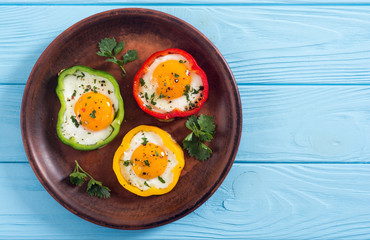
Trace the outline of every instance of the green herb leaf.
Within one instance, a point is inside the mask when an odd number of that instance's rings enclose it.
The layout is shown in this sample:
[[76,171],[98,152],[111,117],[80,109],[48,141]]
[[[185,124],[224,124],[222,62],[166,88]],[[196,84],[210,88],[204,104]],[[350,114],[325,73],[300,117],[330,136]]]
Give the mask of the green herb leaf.
[[131,164],[132,166],[132,164],[131,160],[124,160],[126,161],[122,160],[124,166],[126,167],[130,165]]
[[111,62],[117,65],[120,65],[119,62],[120,61],[115,58],[109,58],[104,61],[109,62]]
[[114,48],[113,51],[115,56],[123,50],[124,46],[124,41],[120,41],[122,42],[118,42]]
[[96,180],[92,178],[91,177],[88,183],[87,190],[87,191],[90,196],[96,196],[100,198],[109,198],[110,196],[110,189],[107,187],[102,185],[102,182]]
[[145,181],[144,180],[144,185],[150,188],[150,185]]
[[110,57],[113,57],[112,51],[116,46],[116,40],[113,38],[103,38],[99,43],[99,49],[101,50],[96,53],[100,56]]
[[194,157],[202,161],[203,161],[210,157],[213,151],[205,144],[202,142],[205,141],[210,142],[213,138],[215,131],[215,125],[214,120],[212,116],[204,115],[200,115],[198,118],[194,116],[189,117],[186,123],[186,127],[192,131],[183,141],[183,148],[187,150],[190,156]]
[[126,52],[123,57],[123,64],[126,65],[126,64],[135,60],[139,58],[138,57],[137,50],[130,50]]
[[174,75],[177,79],[179,76],[176,72]]
[[137,51],[135,50],[130,50],[124,54],[123,58],[124,59],[120,60],[115,57],[123,50],[124,46],[125,45],[123,41],[117,43],[115,39],[113,38],[104,38],[98,43],[100,52],[99,50],[96,54],[103,57],[107,57],[106,62],[111,62],[117,65],[121,68],[122,72],[122,77],[125,78],[126,74],[126,70],[124,69],[124,65],[137,59],[138,58]]
[[69,176],[70,182],[75,185],[79,186],[83,184],[85,181],[87,177],[88,176],[84,173],[78,171],[71,173]]
[[90,179],[88,183],[87,190],[87,191],[90,196],[96,196],[102,198],[109,198],[110,196],[110,189],[107,187],[102,185],[102,182],[97,181],[89,174],[84,170],[81,167],[78,163],[76,159],[75,162],[76,165],[74,170],[69,176],[70,182],[75,185],[80,186],[86,181],[89,176]]
[[165,183],[165,181],[162,177],[158,176],[158,179],[161,183]]
[[79,126],[79,123],[78,122],[74,116],[72,116],[70,117],[72,121],[76,128],[80,127]]
[[203,141],[211,141],[215,132],[215,126],[213,116],[204,115],[200,115],[198,119],[198,122],[200,129],[204,134],[201,135],[204,137]]
[[197,121],[197,117],[193,115],[189,117],[185,124],[188,129],[194,132],[194,131],[198,130],[198,126],[199,128]]
[[94,110],[89,114],[91,117],[92,118],[96,118],[95,113],[97,112]]
[[143,87],[145,84],[145,80],[142,78],[140,78],[140,85]]
[[144,160],[145,166],[149,166],[150,167],[149,161],[148,160]]
[[145,137],[143,137],[142,140],[143,140],[142,145],[146,146],[146,145],[148,142],[147,138]]

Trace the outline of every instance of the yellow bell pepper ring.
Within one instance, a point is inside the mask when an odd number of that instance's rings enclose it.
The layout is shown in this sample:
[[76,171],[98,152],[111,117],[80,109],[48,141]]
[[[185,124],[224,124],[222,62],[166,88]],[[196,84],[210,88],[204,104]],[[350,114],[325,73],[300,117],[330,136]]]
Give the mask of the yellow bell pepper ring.
[[121,144],[115,153],[113,161],[113,169],[120,184],[129,191],[139,196],[145,197],[153,195],[161,195],[170,192],[176,185],[179,179],[181,172],[185,165],[184,154],[182,149],[171,136],[169,133],[157,127],[144,125],[141,125],[129,131],[124,137]]

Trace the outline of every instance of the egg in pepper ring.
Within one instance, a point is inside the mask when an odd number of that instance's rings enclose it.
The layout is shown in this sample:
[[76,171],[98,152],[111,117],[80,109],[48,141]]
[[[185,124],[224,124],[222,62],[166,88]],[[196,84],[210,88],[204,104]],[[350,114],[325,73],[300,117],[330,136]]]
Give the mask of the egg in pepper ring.
[[170,48],[153,54],[145,61],[135,76],[133,84],[133,92],[135,99],[142,110],[152,116],[158,119],[167,121],[177,117],[184,117],[192,115],[198,112],[207,100],[209,90],[207,77],[205,73],[199,66],[193,57],[188,53],[183,50],[175,48]]
[[141,125],[128,132],[123,139],[121,144],[114,155],[113,164],[113,169],[120,184],[129,191],[137,195],[144,197],[154,195],[161,195],[169,192],[174,188],[177,183],[185,163],[183,150],[176,142],[169,133],[157,127],[144,125]]

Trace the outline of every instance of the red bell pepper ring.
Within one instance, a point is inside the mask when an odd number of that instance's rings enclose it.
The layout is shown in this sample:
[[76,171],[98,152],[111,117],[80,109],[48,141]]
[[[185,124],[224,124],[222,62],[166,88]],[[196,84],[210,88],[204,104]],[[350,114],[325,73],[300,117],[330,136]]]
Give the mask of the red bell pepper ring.
[[[183,50],[175,48],[172,48],[157,52],[151,55],[144,63],[137,73],[134,79],[133,86],[133,91],[134,97],[138,104],[141,109],[145,112],[154,117],[159,119],[168,120],[177,117],[184,117],[192,115],[198,112],[204,104],[208,97],[209,87],[206,74],[198,65],[193,57],[188,53]],[[199,90],[201,91],[200,98],[189,106],[186,110],[181,110],[175,107],[173,110],[163,113],[157,112],[152,110],[152,107],[147,105],[143,100],[143,93],[139,90],[142,85],[143,77],[148,71],[150,66],[153,64],[156,59],[165,56],[169,54],[178,54],[184,57],[188,63],[189,71],[197,74],[201,79],[203,87]]]

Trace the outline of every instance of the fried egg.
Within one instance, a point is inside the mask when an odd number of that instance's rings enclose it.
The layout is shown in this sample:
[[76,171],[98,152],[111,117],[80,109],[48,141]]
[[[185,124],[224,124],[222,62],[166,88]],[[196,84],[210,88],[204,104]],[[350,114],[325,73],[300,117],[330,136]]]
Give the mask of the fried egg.
[[183,56],[179,54],[169,54],[159,57],[154,60],[140,80],[140,85],[138,89],[138,94],[145,106],[154,112],[161,113],[167,113],[176,109],[183,112],[188,111],[196,107],[203,97],[202,93],[204,88],[201,76],[191,70],[188,60]]
[[184,156],[181,148],[172,138],[168,133],[156,127],[142,125],[131,130],[123,139],[122,144],[116,152],[114,159],[113,168],[121,185],[130,191],[140,196],[146,196],[163,194],[171,191],[177,182],[184,165]]
[[[92,74],[81,70],[78,70],[71,74],[66,75],[63,79],[63,89],[64,103],[65,110],[59,128],[59,132],[63,138],[76,142],[77,146],[92,146],[101,143],[111,137],[115,127],[112,124],[115,119],[120,107],[123,107],[123,102],[120,94],[117,89],[110,80],[102,76]],[[117,119],[119,126],[122,119]],[[123,118],[123,112],[121,118]]]

